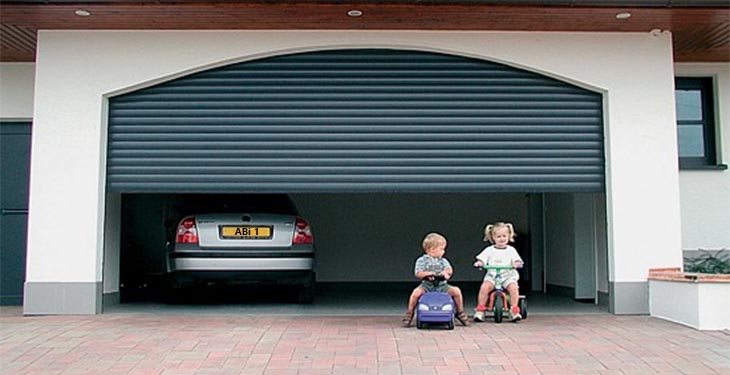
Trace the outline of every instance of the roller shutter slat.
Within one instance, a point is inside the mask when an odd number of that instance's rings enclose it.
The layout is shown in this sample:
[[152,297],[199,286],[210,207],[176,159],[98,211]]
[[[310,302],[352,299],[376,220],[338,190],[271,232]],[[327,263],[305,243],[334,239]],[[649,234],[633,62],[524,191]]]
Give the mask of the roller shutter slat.
[[314,52],[274,57],[209,70],[110,99],[108,167],[108,190],[120,192],[503,192],[602,192],[604,175],[602,111],[602,96],[538,74],[484,61],[436,53],[374,49]]

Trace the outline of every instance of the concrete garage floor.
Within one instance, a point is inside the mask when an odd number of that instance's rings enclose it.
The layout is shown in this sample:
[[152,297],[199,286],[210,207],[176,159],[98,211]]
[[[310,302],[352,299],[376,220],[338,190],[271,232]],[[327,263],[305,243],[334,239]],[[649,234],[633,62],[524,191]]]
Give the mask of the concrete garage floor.
[[[405,311],[407,299],[411,289],[418,284],[414,283],[395,288],[390,285],[386,287],[370,286],[362,284],[352,285],[319,285],[315,301],[311,304],[301,304],[294,302],[291,294],[284,290],[251,286],[244,287],[212,288],[190,291],[183,297],[173,303],[167,303],[158,295],[151,298],[141,298],[116,305],[104,306],[104,313],[151,313],[180,314],[194,313],[289,316],[293,315],[320,316],[400,316]],[[585,314],[608,314],[607,306],[599,306],[592,303],[578,302],[568,297],[532,292],[527,294],[528,314],[538,315]],[[465,308],[468,315],[472,315],[476,304],[477,286],[462,288],[465,298]]]

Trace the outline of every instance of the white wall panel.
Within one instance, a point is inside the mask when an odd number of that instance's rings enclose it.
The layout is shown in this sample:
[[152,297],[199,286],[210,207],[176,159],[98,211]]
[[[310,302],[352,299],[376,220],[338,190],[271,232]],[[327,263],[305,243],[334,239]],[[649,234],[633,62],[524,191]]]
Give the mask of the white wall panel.
[[33,116],[33,102],[34,86],[35,64],[31,63],[0,63],[0,120],[30,120]]
[[[680,184],[682,231],[682,248],[686,250],[730,248],[730,170],[680,170]],[[677,77],[713,77],[715,82],[716,138],[719,143],[718,162],[726,165],[730,163],[730,103],[730,64],[688,64],[684,63],[675,65]]]

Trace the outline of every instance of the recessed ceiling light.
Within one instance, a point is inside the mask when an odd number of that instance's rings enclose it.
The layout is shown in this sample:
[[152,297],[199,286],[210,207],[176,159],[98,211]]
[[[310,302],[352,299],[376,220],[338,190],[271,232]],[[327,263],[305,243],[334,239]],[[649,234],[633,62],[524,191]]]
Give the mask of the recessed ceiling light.
[[363,12],[360,10],[354,9],[347,11],[347,15],[351,17],[359,17],[363,15]]
[[632,14],[629,12],[620,12],[615,15],[616,18],[620,20],[623,20],[631,18]]
[[87,10],[79,9],[74,12],[75,14],[76,15],[80,17],[87,17],[91,16],[91,12]]

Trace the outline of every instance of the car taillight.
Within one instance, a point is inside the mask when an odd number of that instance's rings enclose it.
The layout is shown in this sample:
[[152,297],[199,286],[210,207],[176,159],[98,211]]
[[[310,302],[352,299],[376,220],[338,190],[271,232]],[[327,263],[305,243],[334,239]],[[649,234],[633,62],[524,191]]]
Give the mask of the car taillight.
[[177,227],[176,238],[175,243],[187,243],[198,244],[198,235],[194,217],[189,215],[181,220]]
[[310,227],[309,223],[305,220],[297,216],[294,234],[292,242],[295,244],[313,244],[313,238]]

